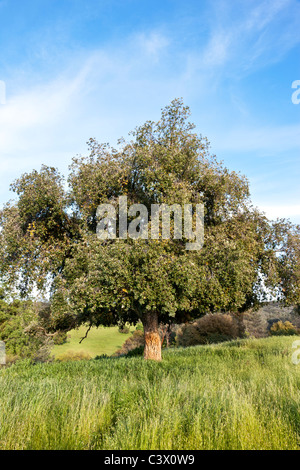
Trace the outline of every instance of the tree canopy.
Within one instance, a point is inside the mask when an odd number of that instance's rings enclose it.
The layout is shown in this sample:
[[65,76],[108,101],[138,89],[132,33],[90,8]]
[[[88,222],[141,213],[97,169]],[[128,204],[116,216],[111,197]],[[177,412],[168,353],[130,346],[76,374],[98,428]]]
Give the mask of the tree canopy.
[[[22,175],[12,186],[18,200],[7,203],[1,213],[0,270],[3,280],[26,296],[35,287],[42,290],[48,287],[51,296],[53,328],[67,329],[83,324],[93,326],[143,322],[145,335],[145,358],[161,360],[161,349],[158,327],[160,323],[188,321],[209,312],[224,311],[243,311],[258,304],[266,298],[267,289],[271,289],[274,295],[288,303],[299,303],[300,254],[299,228],[284,220],[271,222],[251,204],[248,181],[244,176],[229,170],[211,154],[207,139],[196,133],[194,125],[189,122],[189,110],[180,99],[175,99],[164,109],[158,122],[149,121],[134,130],[129,141],[119,140],[117,149],[92,139],[88,143],[89,155],[74,158],[70,170],[67,190],[64,180],[56,169],[43,166],[40,171]],[[97,209],[100,204],[111,204],[119,214],[119,196],[126,196],[128,205],[143,204],[151,215],[151,204],[178,205],[183,208],[185,204],[204,204],[204,246],[198,250],[186,250],[186,238],[175,238],[172,223],[170,238],[120,238],[120,226],[116,227],[116,238],[101,240],[96,236],[97,222]],[[135,219],[132,214],[127,223]]]

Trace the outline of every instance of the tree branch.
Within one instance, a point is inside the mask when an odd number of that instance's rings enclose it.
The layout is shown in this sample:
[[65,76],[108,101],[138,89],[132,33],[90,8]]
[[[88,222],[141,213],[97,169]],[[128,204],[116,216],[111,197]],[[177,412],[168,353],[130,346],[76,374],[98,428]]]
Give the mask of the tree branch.
[[85,336],[80,339],[79,343],[80,345],[82,341],[86,338],[87,338],[89,332],[92,327],[92,325],[90,325],[86,332]]

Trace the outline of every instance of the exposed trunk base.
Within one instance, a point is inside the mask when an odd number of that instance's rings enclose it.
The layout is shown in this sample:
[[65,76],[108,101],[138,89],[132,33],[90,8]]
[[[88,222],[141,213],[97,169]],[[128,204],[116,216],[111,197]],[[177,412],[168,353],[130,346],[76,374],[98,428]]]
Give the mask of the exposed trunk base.
[[156,313],[148,312],[143,315],[142,321],[144,329],[145,346],[144,351],[144,359],[148,360],[148,359],[152,360],[161,361],[162,358],[161,353],[161,339],[159,334],[158,325],[158,317]]

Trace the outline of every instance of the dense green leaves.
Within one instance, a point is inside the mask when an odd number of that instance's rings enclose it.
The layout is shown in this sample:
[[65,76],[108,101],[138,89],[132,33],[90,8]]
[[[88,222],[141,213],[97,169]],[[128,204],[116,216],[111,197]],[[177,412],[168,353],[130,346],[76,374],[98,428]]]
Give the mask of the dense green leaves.
[[49,358],[51,341],[51,333],[47,334],[47,304],[39,303],[35,303],[28,301],[12,300],[8,301],[1,297],[0,302],[0,341],[5,341],[5,348],[8,362],[16,358],[30,358],[36,360],[44,360]]

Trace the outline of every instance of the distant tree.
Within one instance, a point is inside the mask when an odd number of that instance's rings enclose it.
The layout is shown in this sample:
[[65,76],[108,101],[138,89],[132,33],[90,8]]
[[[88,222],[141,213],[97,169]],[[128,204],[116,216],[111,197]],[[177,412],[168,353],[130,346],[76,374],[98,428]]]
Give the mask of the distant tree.
[[5,348],[7,356],[12,356],[16,358],[30,358],[34,360],[48,360],[50,357],[50,350],[52,343],[52,334],[47,332],[47,329],[43,326],[43,321],[40,315],[41,311],[41,306],[29,300],[25,301],[14,299],[6,300],[2,290],[0,293],[0,341],[5,341]]
[[[270,223],[267,218],[251,205],[247,180],[244,176],[228,170],[210,154],[208,141],[194,132],[194,125],[188,122],[189,110],[178,98],[162,111],[161,119],[157,123],[148,121],[133,132],[131,141],[120,140],[117,150],[106,144],[98,144],[93,138],[89,142],[89,156],[74,158],[68,179],[69,191],[65,191],[63,179],[55,169],[43,166],[40,172],[25,174],[11,186],[19,200],[7,204],[1,214],[1,255],[0,272],[8,284],[16,286],[24,296],[35,286],[41,290],[49,286],[52,303],[52,328],[66,329],[83,324],[94,326],[143,322],[145,342],[144,358],[161,360],[161,340],[158,329],[160,323],[182,322],[196,318],[208,312],[225,311],[241,311],[258,304],[266,298],[266,288],[272,289],[279,298],[299,303],[299,229],[284,221]],[[103,203],[112,204],[118,214],[118,196],[127,196],[129,205],[136,203],[144,204],[151,214],[151,204],[204,204],[205,212],[204,220],[205,232],[204,246],[199,250],[186,250],[186,239],[97,239],[97,206]],[[117,236],[121,227],[116,226]],[[171,226],[171,237],[175,233]]]
[[290,221],[278,220],[273,225],[273,229],[274,233],[272,249],[276,251],[277,270],[279,279],[278,289],[282,296],[285,300],[287,305],[295,305],[300,307],[300,225],[293,225]]

